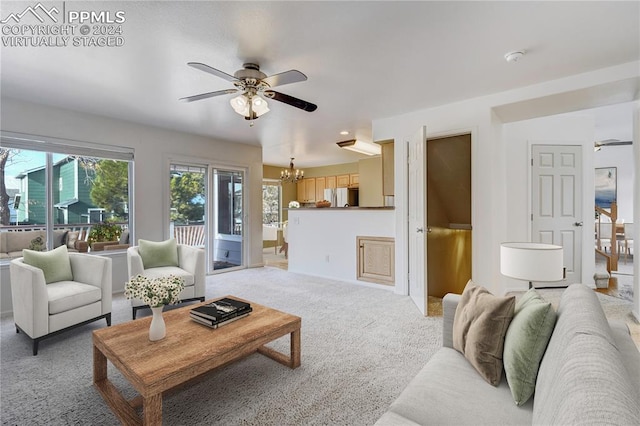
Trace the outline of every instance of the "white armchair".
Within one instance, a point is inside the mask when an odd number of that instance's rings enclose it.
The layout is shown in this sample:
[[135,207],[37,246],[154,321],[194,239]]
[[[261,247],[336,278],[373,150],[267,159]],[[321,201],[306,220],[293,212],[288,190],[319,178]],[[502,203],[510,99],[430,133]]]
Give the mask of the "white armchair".
[[[185,286],[180,295],[180,303],[190,301],[204,301],[205,297],[205,258],[203,249],[187,245],[177,244],[179,266],[162,266],[145,269],[142,258],[140,255],[138,246],[130,247],[127,250],[127,255],[128,273],[129,277],[133,277],[137,275],[141,275],[151,278],[156,278],[166,276],[173,275],[183,278],[185,282]],[[131,299],[132,311],[133,320],[136,318],[138,309],[150,308],[139,299]]]
[[22,332],[32,339],[34,357],[38,352],[39,341],[76,327],[105,318],[108,326],[111,326],[112,286],[112,262],[110,258],[78,253],[68,253],[74,281],[61,281],[46,283],[43,270],[25,263],[22,257],[12,260],[10,264],[10,281],[12,293],[13,315],[17,333]]

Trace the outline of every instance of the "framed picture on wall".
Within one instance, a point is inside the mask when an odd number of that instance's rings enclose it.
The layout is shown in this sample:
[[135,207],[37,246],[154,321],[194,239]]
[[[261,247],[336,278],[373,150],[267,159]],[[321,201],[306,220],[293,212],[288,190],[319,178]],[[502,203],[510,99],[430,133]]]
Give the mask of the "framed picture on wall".
[[595,168],[595,206],[602,208],[610,208],[612,202],[617,202],[617,167],[607,167],[603,168]]

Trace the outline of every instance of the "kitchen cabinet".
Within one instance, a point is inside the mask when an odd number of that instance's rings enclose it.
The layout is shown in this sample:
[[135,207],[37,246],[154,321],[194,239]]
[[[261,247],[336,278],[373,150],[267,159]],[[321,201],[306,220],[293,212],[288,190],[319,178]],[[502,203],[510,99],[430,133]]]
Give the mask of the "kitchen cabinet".
[[358,280],[390,285],[394,284],[395,267],[394,252],[394,239],[389,237],[373,237],[357,236],[358,255],[357,256],[358,262],[357,278]]
[[316,180],[315,178],[312,178],[308,179],[304,179],[307,181],[306,184],[306,188],[305,192],[307,197],[305,202],[315,202],[316,200]]
[[383,186],[383,196],[394,196],[394,142],[389,143],[381,143],[382,151],[382,164]]
[[316,201],[316,178],[304,178],[303,180],[297,183],[297,198],[298,202],[303,203],[311,203]]
[[350,178],[349,185],[352,186],[358,186],[359,184],[359,174],[352,174],[348,177]]
[[350,184],[350,175],[340,175],[336,176],[336,187],[339,188],[344,188],[349,186]]
[[318,177],[316,178],[315,179],[315,201],[324,200],[324,190],[326,187],[326,177]]
[[325,187],[325,189],[334,189],[337,187],[336,184],[336,176],[326,176]]

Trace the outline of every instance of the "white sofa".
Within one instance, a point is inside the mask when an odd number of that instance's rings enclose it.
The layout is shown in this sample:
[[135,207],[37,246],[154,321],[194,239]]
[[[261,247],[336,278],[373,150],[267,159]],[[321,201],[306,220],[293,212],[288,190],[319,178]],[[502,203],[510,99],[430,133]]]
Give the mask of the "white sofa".
[[449,294],[443,299],[443,346],[428,362],[378,421],[377,426],[418,425],[585,425],[589,424],[640,425],[640,353],[631,339],[627,324],[607,321],[599,301],[593,290],[582,284],[575,284],[565,289],[557,310],[557,322],[541,363],[536,381],[534,397],[522,406],[516,406],[503,371],[501,382],[496,388],[486,382],[462,354],[454,349],[452,333],[455,311],[461,296]]
[[[22,250],[29,248],[31,243],[35,238],[40,237],[42,241],[46,241],[46,231],[42,230],[33,230],[29,231],[14,231],[0,232],[0,260],[5,259],[14,259],[22,256]],[[79,231],[70,231],[66,230],[55,230],[53,235],[54,243],[52,248],[56,248],[65,244],[70,252],[88,252],[88,242],[78,239]],[[70,238],[71,233],[75,234],[74,238]]]

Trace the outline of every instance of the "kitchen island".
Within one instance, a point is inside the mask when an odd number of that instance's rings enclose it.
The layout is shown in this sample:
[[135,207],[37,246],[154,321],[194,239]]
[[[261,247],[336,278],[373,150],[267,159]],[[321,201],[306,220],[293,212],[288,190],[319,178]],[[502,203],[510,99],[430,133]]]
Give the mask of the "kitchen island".
[[[393,207],[335,207],[317,208],[308,208],[288,209],[288,235],[289,255],[288,270],[292,272],[358,283],[364,283],[357,280],[358,252],[356,241],[357,236],[395,238],[395,211]],[[393,286],[384,286],[392,290]]]

